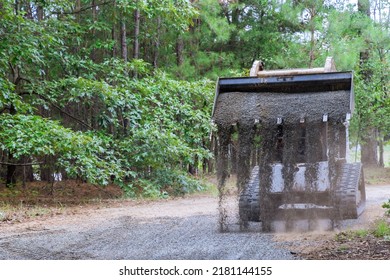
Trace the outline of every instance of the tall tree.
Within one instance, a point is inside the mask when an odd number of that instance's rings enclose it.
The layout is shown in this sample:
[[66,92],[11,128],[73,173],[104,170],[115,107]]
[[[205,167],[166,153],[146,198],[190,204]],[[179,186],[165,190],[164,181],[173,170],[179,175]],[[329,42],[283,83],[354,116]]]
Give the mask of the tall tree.
[[[378,144],[377,139],[378,135],[378,131],[376,127],[371,124],[367,123],[367,127],[361,127],[362,132],[361,139],[362,140],[361,147],[361,160],[364,165],[369,166],[378,166],[378,150],[377,152]],[[368,47],[360,52],[360,73],[365,84],[371,84],[372,80],[373,71],[369,63],[371,50]],[[369,0],[358,0],[358,12],[363,15],[369,18],[370,16],[370,4]],[[361,30],[360,32],[362,33],[365,31]]]
[[139,59],[140,54],[139,47],[140,26],[140,11],[137,7],[134,11],[134,39],[133,54],[133,58],[135,59]]

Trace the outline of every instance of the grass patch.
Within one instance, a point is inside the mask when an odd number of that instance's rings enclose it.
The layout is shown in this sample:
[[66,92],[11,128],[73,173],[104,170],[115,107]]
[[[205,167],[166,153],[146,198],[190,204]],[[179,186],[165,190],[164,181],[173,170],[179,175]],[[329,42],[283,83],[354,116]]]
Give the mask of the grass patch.
[[363,238],[368,236],[370,233],[370,231],[366,229],[360,229],[355,231],[355,236],[360,237],[358,238]]
[[28,205],[21,202],[20,204],[16,205],[11,204],[2,202],[0,204],[0,223],[4,222],[9,223],[21,222],[21,221],[33,219],[37,217],[60,215],[64,213],[64,208],[60,205],[57,207],[53,207],[34,205]]
[[377,223],[374,230],[373,231],[373,235],[376,237],[381,238],[385,238],[386,236],[386,240],[389,236],[390,238],[390,227],[389,223],[385,220],[382,219],[377,222]]
[[357,238],[364,238],[370,235],[372,231],[371,231],[367,229],[360,229],[356,230],[352,230],[344,231],[335,235],[335,240],[342,243],[345,242],[353,240]]
[[363,229],[343,231],[343,232],[336,234],[335,239],[335,241],[343,243],[345,242],[352,241],[356,239],[363,239],[373,237],[388,240],[390,239],[390,226],[389,222],[385,219],[379,219],[368,229]]
[[337,249],[340,251],[347,251],[349,248],[349,246],[342,244],[344,245],[342,245]]

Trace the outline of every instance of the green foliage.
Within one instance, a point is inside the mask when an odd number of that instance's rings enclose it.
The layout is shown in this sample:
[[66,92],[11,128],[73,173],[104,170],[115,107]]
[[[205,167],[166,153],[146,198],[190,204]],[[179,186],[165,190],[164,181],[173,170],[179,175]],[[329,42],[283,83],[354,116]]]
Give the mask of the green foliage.
[[364,229],[360,229],[358,230],[350,230],[341,232],[335,235],[335,240],[339,242],[343,242],[350,241],[357,238],[365,238],[372,234],[372,230]]
[[384,220],[379,220],[376,225],[375,229],[374,230],[374,234],[376,237],[387,238],[390,236],[390,226],[388,222]]
[[137,179],[131,186],[131,191],[126,193],[128,196],[133,197],[139,197],[156,199],[157,198],[165,198],[165,195],[161,190],[159,185],[155,185],[152,181],[145,179]]
[[[123,83],[115,87],[104,81],[95,81],[82,78],[68,78],[46,84],[47,99],[65,107],[74,102],[87,105],[100,100],[101,108],[95,115],[102,129],[108,129],[111,124],[117,129],[121,128],[118,118],[119,114],[130,119],[127,135],[132,135],[125,137],[120,133],[120,138],[116,140],[104,133],[78,132],[62,126],[57,122],[36,116],[2,114],[0,120],[3,125],[0,130],[1,149],[9,151],[16,159],[25,156],[35,157],[49,155],[56,156],[58,167],[64,168],[69,176],[83,178],[93,183],[108,184],[111,177],[120,183],[126,178],[140,176],[151,168],[174,168],[179,165],[192,163],[195,155],[200,159],[211,156],[202,145],[203,137],[209,133],[208,117],[211,106],[212,90],[208,81],[203,81],[191,83],[175,81],[169,78],[164,73],[154,76],[148,76],[136,82],[119,76]],[[113,76],[108,75],[108,81],[112,82]],[[63,88],[70,89],[64,93]]]
[[226,19],[223,15],[223,8],[217,1],[209,0],[202,0],[197,3],[198,8],[201,12],[200,16],[205,23],[205,26],[202,26],[202,31],[207,37],[205,38],[213,38],[215,42],[222,43],[227,42],[230,38],[231,33],[235,28],[234,26],[230,25]]
[[[133,60],[129,62],[114,58],[105,59],[99,64],[92,62],[88,57],[95,47],[73,54],[65,43],[69,31],[81,36],[85,30],[79,32],[78,27],[71,22],[61,22],[48,19],[45,24],[47,38],[37,44],[33,34],[37,32],[42,32],[41,23],[29,21],[22,17],[10,17],[10,22],[1,22],[12,26],[17,30],[19,25],[26,23],[23,45],[20,37],[11,39],[19,33],[10,34],[10,40],[1,42],[5,56],[1,58],[2,74],[11,68],[18,72],[13,73],[19,84],[16,84],[6,75],[0,77],[1,87],[0,109],[7,111],[12,107],[18,114],[0,114],[0,149],[11,154],[16,161],[25,156],[34,161],[49,155],[55,160],[55,168],[65,171],[69,177],[80,178],[89,182],[104,185],[112,181],[131,191],[129,187],[139,185],[147,197],[155,197],[159,192],[154,187],[157,183],[148,181],[149,169],[174,168],[193,162],[194,155],[200,159],[211,156],[202,143],[209,132],[209,114],[212,103],[212,83],[205,80],[191,83],[172,79],[160,71],[152,72],[149,64],[141,60]],[[73,112],[75,107],[89,110],[93,109],[93,115],[81,115]],[[37,111],[43,111],[52,118],[43,118],[33,113]],[[55,79],[50,79],[44,69],[50,66]],[[130,78],[135,70],[141,78],[137,79]],[[22,44],[26,49],[23,54],[17,52]],[[72,114],[71,121],[65,117]],[[96,24],[92,28],[100,29]],[[42,69],[37,72],[30,70]],[[57,61],[62,67],[58,68]]]
[[38,116],[14,115],[4,114],[0,116],[0,121],[3,125],[0,128],[0,149],[9,151],[16,159],[26,156],[32,159],[48,155],[57,157],[56,168],[63,168],[70,177],[80,177],[90,182],[105,185],[109,183],[112,177],[120,179],[127,175],[132,175],[125,172],[120,164],[120,159],[115,156],[115,152],[112,148],[113,140],[108,136],[100,134],[76,132],[62,126],[57,122],[45,119]]
[[367,237],[370,233],[370,231],[366,229],[359,229],[361,230],[356,230],[355,233],[356,236],[360,238],[363,238]]
[[137,197],[157,199],[155,198],[167,198],[171,196],[181,196],[192,193],[206,190],[207,186],[196,179],[191,177],[184,172],[179,170],[158,169],[153,172],[149,172],[149,175],[144,178],[140,178],[135,180],[130,184],[123,186],[124,189],[127,196],[136,198]]
[[171,170],[161,169],[156,171],[153,175],[152,181],[157,185],[159,185],[161,190],[163,190],[167,193],[175,196],[182,195],[205,190],[206,187],[197,180],[189,176],[185,173],[181,171],[177,170]]
[[[112,10],[103,4],[92,20],[88,15],[89,12],[72,15],[73,2],[65,0],[39,3],[44,13],[41,19],[34,18],[27,8],[38,9],[23,3],[15,7],[10,0],[2,4],[0,27],[0,113],[0,149],[16,160],[27,157],[34,162],[49,157],[54,160],[54,169],[62,170],[69,177],[80,178],[89,182],[104,185],[112,181],[125,187],[140,181],[149,196],[154,196],[153,189],[147,182],[150,168],[175,168],[192,162],[195,155],[201,159],[209,155],[202,143],[208,132],[208,122],[212,91],[208,81],[188,83],[173,80],[161,72],[153,73],[150,65],[142,60],[125,61],[111,56],[107,57],[104,52],[115,47],[115,42],[98,35],[110,31],[119,21],[119,16],[131,15],[138,8],[148,19],[164,17],[163,26],[183,33],[190,25],[197,12],[188,1],[116,1],[116,5]],[[132,78],[134,72],[138,73],[139,79]],[[91,4],[81,0],[82,6]],[[152,21],[147,21],[147,29]],[[192,131],[187,125],[193,125]],[[43,169],[46,164],[40,164]]]
[[372,228],[368,229],[365,229],[344,231],[335,235],[335,241],[344,242],[353,240],[357,238],[366,238],[371,236],[372,237],[373,236],[377,238],[382,238],[385,240],[389,240],[390,238],[390,227],[389,222],[383,219],[380,219],[376,221]]
[[351,128],[351,134],[353,142],[360,141],[360,138],[368,133],[365,128],[377,128],[384,135],[389,135],[390,131],[390,119],[385,116],[390,116],[390,102],[388,90],[390,82],[390,78],[385,69],[389,67],[386,62],[382,63],[374,57],[369,61],[370,71],[373,71],[370,79],[372,80],[368,84],[363,77],[357,73],[355,73],[355,95],[356,117],[352,119]]
[[389,198],[388,202],[386,202],[382,204],[382,208],[386,209],[386,210],[385,214],[388,215],[390,215],[390,200]]

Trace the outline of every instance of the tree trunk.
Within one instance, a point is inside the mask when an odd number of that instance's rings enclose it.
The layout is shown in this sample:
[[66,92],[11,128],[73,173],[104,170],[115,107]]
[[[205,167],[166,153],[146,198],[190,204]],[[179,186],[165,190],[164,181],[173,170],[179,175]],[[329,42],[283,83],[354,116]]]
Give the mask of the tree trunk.
[[25,17],[28,19],[32,20],[33,18],[33,14],[31,6],[31,3],[28,1],[27,1],[23,4],[25,4]]
[[37,8],[37,17],[38,21],[42,21],[44,17],[44,13],[43,8],[41,5],[38,5]]
[[184,60],[183,54],[184,46],[184,42],[182,36],[179,35],[179,36],[176,43],[176,54],[177,66],[181,66],[183,64]]
[[[7,188],[11,187],[16,184],[16,165],[9,165],[7,166],[6,177],[6,186]],[[14,160],[13,154],[10,152],[8,152],[8,157],[7,161],[11,163],[13,163],[13,158]],[[15,115],[16,113],[16,111],[13,105],[12,104],[9,112],[11,115]]]
[[[6,179],[6,187],[9,188],[15,185],[16,183],[16,166],[14,165],[9,165],[7,166]],[[13,155],[10,153],[8,153],[8,162],[12,163],[13,159]]]
[[[212,135],[211,134],[210,141],[209,145],[211,153],[215,155],[215,156],[217,155],[216,150],[217,148],[215,144],[216,142],[215,137]],[[213,172],[214,172],[214,158],[213,160],[212,158],[207,160],[207,170],[209,174]]]
[[[121,56],[122,60],[126,63],[128,60],[127,42],[126,25],[125,18],[126,17],[122,16],[120,24],[121,26],[120,30],[121,46]],[[125,116],[128,109],[126,104],[125,103],[122,114],[123,116],[123,131],[124,135],[128,135],[129,119]]]
[[45,181],[51,183],[53,180],[53,176],[54,168],[53,170],[54,162],[54,157],[52,156],[45,156],[43,157],[44,161],[44,164],[40,165],[40,177],[42,181]]
[[[96,2],[95,0],[92,0],[92,19],[94,24],[96,20],[97,11]],[[94,28],[93,30],[93,35],[95,35],[95,31],[96,32]]]
[[80,23],[80,16],[81,4],[81,0],[76,0],[76,5],[75,9],[76,8],[75,12],[77,12],[76,15],[77,24],[78,23]]
[[204,158],[202,161],[202,174],[206,174],[207,172],[207,166],[208,162],[207,164],[207,159]]
[[19,13],[19,0],[15,0],[14,5],[15,15],[18,15]]
[[380,167],[384,167],[385,166],[384,163],[384,141],[382,136],[380,136],[379,141],[379,165]]
[[[139,43],[140,25],[140,10],[138,9],[137,8],[134,12],[134,36],[133,55],[133,59],[139,59]],[[134,69],[133,76],[136,80],[138,78],[138,74],[137,70],[135,70]]]
[[188,167],[188,172],[192,175],[196,176],[198,173],[198,168],[197,170],[198,162],[198,158],[195,154],[194,163],[195,164],[189,164]]
[[315,33],[315,24],[317,13],[316,9],[313,5],[313,7],[309,9],[310,13],[310,20],[309,24],[310,28],[310,42],[309,61],[309,68],[312,68],[315,58],[315,46],[316,42]]
[[368,0],[358,0],[358,11],[363,14],[364,14],[369,17],[370,15],[370,1]]
[[157,18],[157,31],[156,38],[154,42],[154,50],[153,61],[153,65],[155,69],[158,68],[158,62],[159,54],[160,42],[161,24],[161,18],[159,15]]
[[117,10],[116,4],[116,0],[114,0],[113,4],[114,8],[113,15],[113,20],[111,36],[113,42],[114,42],[112,50],[112,56],[113,58],[117,56],[117,42],[116,27],[117,29],[116,22],[116,8]]
[[[376,138],[377,136],[377,129],[373,127],[369,127],[364,130],[362,137],[361,154],[361,159],[362,163],[366,166],[378,166],[378,158],[377,151],[378,143]],[[372,75],[372,70],[369,65],[369,59],[371,55],[368,46],[367,49],[360,52],[360,72],[365,83],[371,83]],[[370,15],[370,4],[369,0],[358,0],[358,12],[369,17]]]
[[138,9],[137,8],[134,12],[134,40],[133,53],[133,57],[134,59],[138,59],[139,57],[139,42],[140,24],[140,10]]
[[127,44],[126,29],[126,23],[124,17],[122,17],[121,24],[120,32],[121,44],[121,57],[124,62],[127,62],[128,60]]
[[26,188],[26,182],[31,182],[34,180],[33,175],[33,169],[32,165],[28,165],[29,162],[31,162],[31,158],[28,156],[24,156],[20,162],[23,164],[20,169],[21,169],[19,176],[21,175],[22,177],[22,187],[25,188]]
[[[94,24],[96,21],[97,14],[96,1],[94,0],[92,0],[92,20]],[[96,51],[97,50],[93,49],[91,51],[91,57],[92,61],[96,62]],[[96,39],[96,32],[95,28],[92,28],[92,38],[95,39]]]
[[[6,187],[10,187],[14,185],[16,182],[16,166],[14,165],[8,165],[6,169],[6,177],[5,179],[6,183]],[[17,90],[18,84],[20,80],[18,68],[17,66],[13,67],[14,66],[10,65],[11,76],[12,82],[15,86]],[[15,16],[19,14],[19,1],[15,0],[14,5]],[[10,107],[9,112],[11,115],[15,115],[17,113],[15,108],[13,104],[11,104]],[[8,152],[7,155],[7,161],[11,163],[12,163],[13,159],[14,158],[12,153]],[[20,30],[20,25],[19,28]]]
[[378,166],[378,154],[377,152],[378,142],[376,138],[377,134],[377,129],[375,128],[370,128],[366,130],[365,136],[362,136],[361,155],[361,162],[366,166]]

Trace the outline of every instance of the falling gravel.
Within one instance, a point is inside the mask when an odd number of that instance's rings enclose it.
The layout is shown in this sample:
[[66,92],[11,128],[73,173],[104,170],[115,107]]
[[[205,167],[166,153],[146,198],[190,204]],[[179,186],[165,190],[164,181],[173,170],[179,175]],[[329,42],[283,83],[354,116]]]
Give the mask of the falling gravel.
[[[254,92],[229,92],[227,87],[216,98],[213,114],[213,121],[217,128],[218,149],[217,154],[217,167],[219,198],[219,216],[220,232],[229,231],[229,224],[233,219],[226,214],[229,210],[224,197],[226,193],[225,182],[229,175],[231,164],[233,139],[237,138],[237,201],[241,201],[240,212],[237,218],[243,230],[247,227],[248,217],[258,216],[253,220],[263,221],[261,230],[268,232],[275,229],[273,222],[279,220],[284,221],[286,230],[292,230],[297,217],[297,211],[281,210],[280,206],[302,203],[315,205],[328,210],[326,218],[331,220],[329,223],[331,228],[337,222],[336,211],[330,211],[335,204],[329,191],[337,188],[337,175],[342,172],[335,160],[347,157],[345,151],[347,142],[345,121],[346,114],[350,113],[351,97],[351,90],[325,90],[309,92],[263,92],[261,86],[253,83]],[[310,227],[319,224],[321,211],[313,208],[304,213]],[[298,183],[296,179],[299,171],[304,172],[303,186],[299,199],[295,187]],[[320,172],[320,162],[326,162],[327,166],[321,177]],[[252,178],[258,178],[257,188],[248,185]],[[281,173],[274,177],[276,164],[281,168]],[[282,181],[282,187],[276,191],[271,189]],[[304,164],[305,171],[300,170],[299,164]],[[255,166],[258,171],[254,174]],[[259,138],[261,143],[256,144]],[[254,208],[259,210],[256,214]]]

